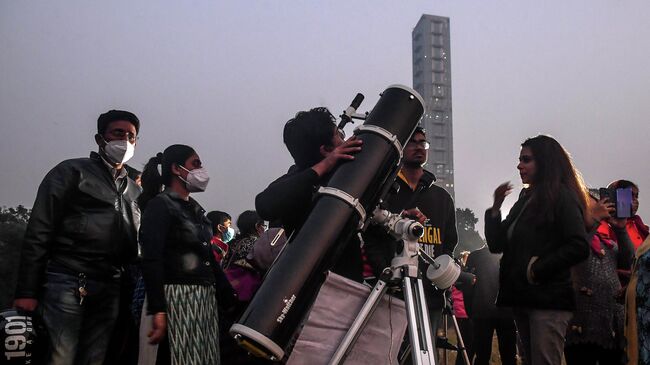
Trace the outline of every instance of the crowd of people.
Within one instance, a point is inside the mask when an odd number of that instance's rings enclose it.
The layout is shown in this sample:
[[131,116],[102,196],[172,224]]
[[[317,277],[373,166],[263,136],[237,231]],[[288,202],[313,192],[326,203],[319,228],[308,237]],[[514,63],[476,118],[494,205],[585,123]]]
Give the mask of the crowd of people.
[[[207,213],[191,195],[207,190],[210,178],[196,149],[175,143],[148,160],[142,172],[125,164],[135,153],[141,121],[131,111],[111,110],[98,117],[95,139],[99,150],[88,157],[63,161],[47,174],[40,185],[24,239],[14,307],[39,314],[47,330],[48,364],[267,364],[268,360],[249,356],[228,334],[228,329],[245,310],[286,240],[304,225],[319,187],[326,185],[336,166],[351,160],[364,148],[361,138],[346,138],[328,109],[316,108],[299,113],[285,124],[283,138],[295,164],[255,198],[255,210],[244,211],[236,218],[237,234],[230,214],[215,210]],[[522,142],[517,168],[524,187],[504,220],[499,210],[514,187],[508,182],[496,187],[493,205],[485,213],[485,246],[471,253],[461,262],[473,280],[456,283],[452,296],[471,364],[489,364],[493,334],[496,330],[502,364],[516,364],[518,355],[525,364],[589,364],[650,364],[650,261],[648,228],[637,214],[639,187],[628,180],[616,180],[607,188],[632,190],[632,204],[630,217],[617,217],[614,203],[589,191],[566,150],[552,137],[540,135]],[[421,250],[432,256],[453,255],[458,240],[453,199],[424,167],[429,146],[426,131],[418,126],[405,146],[395,189],[383,200],[384,208],[423,223],[425,233],[419,241]],[[331,270],[351,280],[368,284],[381,275],[398,249],[398,242],[384,231],[372,225],[346,243]],[[449,295],[430,284],[425,286],[426,301],[433,328],[437,328]]]

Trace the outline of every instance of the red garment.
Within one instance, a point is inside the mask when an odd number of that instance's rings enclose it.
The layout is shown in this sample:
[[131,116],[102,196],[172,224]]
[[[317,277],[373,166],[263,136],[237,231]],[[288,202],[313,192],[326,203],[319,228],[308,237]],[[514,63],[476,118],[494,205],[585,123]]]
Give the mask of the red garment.
[[452,286],[452,296],[453,308],[456,318],[468,318],[468,316],[465,309],[463,293],[454,286]]
[[617,238],[610,225],[606,222],[602,221],[599,226],[596,233],[592,238],[590,245],[593,251],[597,256],[602,257],[605,255],[605,247],[612,248],[616,243]]
[[363,264],[363,277],[365,278],[369,278],[374,277],[374,274],[371,265],[369,264],[367,256],[363,247],[361,247],[361,251]]
[[[636,215],[628,219],[626,223],[626,229],[632,243],[633,243],[635,250],[639,247],[648,236],[649,232],[649,229],[638,215]],[[612,240],[617,241],[617,237],[609,225],[605,223],[606,227],[605,228],[601,222],[601,226],[599,226],[597,233],[604,237]]]
[[225,257],[228,252],[229,248],[228,244],[223,242],[218,236],[213,236],[212,241],[211,239],[212,249],[213,253],[217,262],[217,263],[221,263],[222,259]]
[[626,227],[628,234],[635,248],[635,249],[639,247],[647,237],[649,233],[648,226],[644,224],[641,218],[637,214],[627,220]]

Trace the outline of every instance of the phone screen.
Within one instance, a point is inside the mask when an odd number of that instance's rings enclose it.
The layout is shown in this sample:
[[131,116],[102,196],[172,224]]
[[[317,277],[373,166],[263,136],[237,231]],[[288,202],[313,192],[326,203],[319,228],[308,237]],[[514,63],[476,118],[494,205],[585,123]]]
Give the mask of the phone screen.
[[616,189],[616,214],[617,218],[627,218],[631,217],[632,205],[632,188],[627,188],[623,189]]

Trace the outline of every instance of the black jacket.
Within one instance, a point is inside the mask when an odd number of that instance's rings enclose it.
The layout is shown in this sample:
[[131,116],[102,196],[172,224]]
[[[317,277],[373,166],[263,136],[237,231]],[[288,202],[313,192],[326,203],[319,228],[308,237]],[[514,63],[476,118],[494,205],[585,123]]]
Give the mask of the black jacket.
[[513,319],[513,314],[511,310],[507,308],[498,308],[496,305],[496,300],[499,289],[499,263],[501,256],[500,254],[494,254],[489,251],[488,247],[484,246],[483,248],[471,252],[466,263],[466,270],[476,276],[476,281],[474,285],[462,285],[461,291],[463,292],[465,308],[469,318],[476,319]]
[[18,284],[16,294],[16,298],[36,298],[43,281],[45,270],[48,264],[71,273],[85,273],[88,277],[100,279],[113,277],[118,273],[123,265],[132,261],[137,256],[137,227],[139,223],[140,212],[136,200],[142,190],[128,177],[124,178],[120,187],[116,187],[115,181],[99,155],[93,152],[89,158],[72,159],[61,162],[46,175],[39,188],[24,238]]
[[[501,216],[492,217],[490,208],[485,213],[485,235],[491,253],[503,253],[500,269],[500,287],[496,305],[540,309],[571,310],[575,308],[575,301],[570,272],[571,267],[587,258],[589,253],[582,210],[576,195],[564,185],[560,190],[553,211],[554,221],[541,224],[536,223],[536,211],[524,206],[531,195],[523,191],[505,220],[501,221]],[[508,229],[523,209],[523,213],[514,226],[511,238],[508,240]],[[531,282],[528,276],[529,265],[535,280]],[[534,256],[536,261],[530,263]]]
[[[419,239],[420,247],[431,256],[438,256],[442,254],[453,256],[453,252],[458,240],[455,215],[455,209],[453,200],[447,191],[434,184],[435,178],[431,172],[425,170],[414,191],[400,175],[395,182],[400,185],[397,193],[391,194],[385,198],[384,207],[393,213],[399,213],[403,210],[417,208],[428,218],[424,225],[425,231],[423,236]],[[381,228],[370,226],[364,236],[365,251],[374,273],[377,277],[385,267],[389,267],[395,252],[397,242],[385,233],[383,233]],[[442,292],[433,290],[433,285],[425,285],[425,291],[429,294],[428,305],[432,308],[442,308]]]
[[205,217],[203,208],[193,199],[186,201],[169,188],[148,202],[142,218],[142,224],[140,230],[140,241],[142,248],[142,272],[146,288],[148,304],[147,313],[166,312],[166,302],[164,294],[164,284],[205,285],[216,285],[218,290],[222,287],[229,288],[225,275],[214,259],[210,243],[212,235],[211,222]]
[[300,170],[294,164],[287,173],[274,181],[263,191],[256,196],[255,202],[256,210],[261,218],[270,221],[280,220],[288,238],[295,230],[300,228],[306,219],[312,207],[312,200],[320,185],[319,177],[317,173],[311,168]]
[[[289,169],[288,173],[274,181],[262,192],[257,195],[255,200],[256,210],[263,219],[271,221],[280,220],[288,237],[301,228],[310,213],[315,195],[319,187],[326,182],[327,178],[320,179],[317,173],[311,168],[300,170],[294,165]],[[333,266],[332,271],[356,281],[362,281],[362,262],[360,244],[356,234],[345,246],[338,260]]]

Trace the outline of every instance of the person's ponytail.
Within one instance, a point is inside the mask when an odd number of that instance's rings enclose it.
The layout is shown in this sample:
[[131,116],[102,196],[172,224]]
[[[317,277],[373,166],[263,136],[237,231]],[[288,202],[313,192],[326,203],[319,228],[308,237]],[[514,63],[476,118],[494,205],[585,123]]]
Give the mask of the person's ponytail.
[[162,191],[163,181],[160,170],[162,165],[163,155],[162,153],[158,153],[155,157],[150,158],[144,168],[141,178],[141,182],[143,190],[142,194],[138,197],[138,203],[142,211],[144,211],[149,201]]

